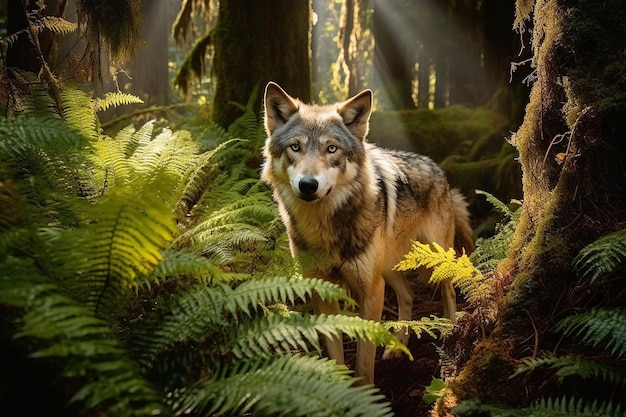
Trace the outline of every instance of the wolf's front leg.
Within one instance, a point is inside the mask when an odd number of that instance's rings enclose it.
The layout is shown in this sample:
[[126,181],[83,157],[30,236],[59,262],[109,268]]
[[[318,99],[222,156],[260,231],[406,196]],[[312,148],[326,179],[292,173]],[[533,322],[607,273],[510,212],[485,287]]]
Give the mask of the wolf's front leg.
[[[330,358],[335,360],[337,364],[345,364],[343,346],[343,340],[342,333],[331,338],[324,336],[323,339],[326,350],[329,357]],[[332,315],[337,314],[340,312],[338,301],[326,302],[321,299],[315,292],[312,297],[312,302],[314,313],[319,314]]]
[[[385,284],[382,276],[378,275],[368,282],[360,281],[361,292],[360,290],[357,299],[360,309],[360,316],[365,319],[380,322],[384,303],[384,294]],[[357,350],[355,372],[355,376],[364,378],[358,384],[374,384],[374,368],[376,352],[376,344],[360,339],[357,342]]]

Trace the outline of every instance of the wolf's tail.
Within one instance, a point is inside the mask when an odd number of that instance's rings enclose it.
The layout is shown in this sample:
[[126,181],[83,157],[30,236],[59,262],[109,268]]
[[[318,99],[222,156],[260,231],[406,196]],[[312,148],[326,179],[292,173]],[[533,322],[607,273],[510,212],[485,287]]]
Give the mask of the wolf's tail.
[[462,193],[457,189],[452,189],[451,193],[455,217],[455,250],[459,256],[464,252],[468,255],[474,251],[475,247],[475,242],[472,229],[470,225],[469,216],[468,203]]

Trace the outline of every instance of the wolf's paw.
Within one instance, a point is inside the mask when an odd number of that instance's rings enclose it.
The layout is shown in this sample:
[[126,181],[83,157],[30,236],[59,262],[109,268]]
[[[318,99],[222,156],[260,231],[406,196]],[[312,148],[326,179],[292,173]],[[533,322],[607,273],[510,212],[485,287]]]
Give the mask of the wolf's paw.
[[396,349],[386,348],[384,352],[383,353],[382,358],[383,360],[387,360],[401,357],[405,355],[405,353],[398,349]]

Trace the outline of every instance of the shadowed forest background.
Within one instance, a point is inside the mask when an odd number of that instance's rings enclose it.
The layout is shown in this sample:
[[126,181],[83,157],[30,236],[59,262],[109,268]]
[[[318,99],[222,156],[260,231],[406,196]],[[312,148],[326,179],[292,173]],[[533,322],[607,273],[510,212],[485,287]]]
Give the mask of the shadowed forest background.
[[[91,415],[508,416],[626,416],[626,269],[626,145],[626,4],[621,0],[207,0],[9,1],[0,2],[0,349],[0,409],[2,414]],[[262,94],[271,79],[299,99],[325,104],[345,99],[368,87],[375,93],[369,140],[380,146],[408,150],[432,157],[469,199],[478,250],[460,257],[427,245],[413,248],[404,269],[433,268],[432,284],[416,283],[415,321],[399,323],[391,295],[381,324],[355,317],[354,302],[336,285],[304,277],[289,252],[286,234],[267,186],[258,180],[264,140]],[[318,337],[343,332],[349,354],[357,338],[367,338],[382,347],[397,344],[391,328],[409,331],[412,357],[376,362],[376,386],[355,386],[349,369],[326,360]],[[455,325],[440,317],[436,279],[451,278],[458,291],[461,312]],[[327,300],[340,300],[344,315],[313,316],[309,304],[312,292]]]

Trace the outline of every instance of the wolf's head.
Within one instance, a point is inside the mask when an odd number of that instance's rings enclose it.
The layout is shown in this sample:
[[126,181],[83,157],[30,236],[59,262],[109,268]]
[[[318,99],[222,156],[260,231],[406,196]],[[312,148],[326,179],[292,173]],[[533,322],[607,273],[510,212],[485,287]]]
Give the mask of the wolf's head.
[[265,125],[268,135],[264,148],[265,161],[262,175],[263,179],[271,184],[283,196],[288,193],[293,197],[306,201],[315,201],[321,199],[350,185],[356,178],[365,159],[364,143],[369,127],[369,121],[372,105],[372,92],[368,90],[361,92],[349,100],[332,105],[307,105],[290,96],[277,84],[270,82],[265,89]]

